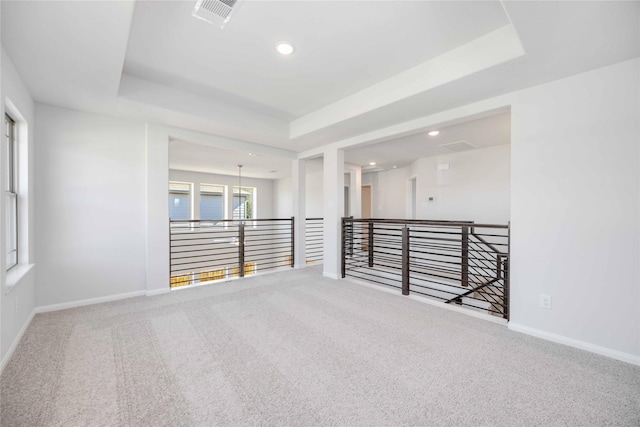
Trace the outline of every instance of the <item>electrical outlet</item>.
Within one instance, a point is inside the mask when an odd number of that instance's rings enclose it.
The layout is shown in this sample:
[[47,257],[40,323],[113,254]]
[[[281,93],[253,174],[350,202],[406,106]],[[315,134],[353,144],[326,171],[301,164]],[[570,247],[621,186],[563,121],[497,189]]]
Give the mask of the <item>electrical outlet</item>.
[[551,310],[552,304],[552,300],[551,296],[543,294],[541,294],[539,300],[539,306],[543,308]]

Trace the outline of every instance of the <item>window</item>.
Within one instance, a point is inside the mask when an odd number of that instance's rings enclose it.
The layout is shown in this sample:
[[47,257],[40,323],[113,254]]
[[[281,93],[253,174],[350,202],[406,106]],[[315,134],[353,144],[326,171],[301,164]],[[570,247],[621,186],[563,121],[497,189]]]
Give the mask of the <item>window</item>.
[[244,219],[251,219],[255,218],[255,197],[256,189],[252,187],[233,187],[234,194],[233,195],[233,220]]
[[[250,275],[255,274],[256,270],[256,263],[245,263],[245,268],[244,275],[246,276]],[[239,277],[240,275],[240,268],[238,267],[234,267],[232,276],[235,277]]]
[[169,182],[169,209],[170,219],[175,220],[187,220],[191,219],[191,213],[190,204],[191,184],[189,183]]
[[225,269],[220,269],[214,271],[200,272],[199,279],[200,282],[203,282],[219,280],[226,278]]
[[7,270],[17,265],[18,261],[18,210],[17,159],[17,149],[16,128],[15,121],[7,115],[5,115],[5,186],[6,212],[6,262]]
[[200,184],[200,220],[223,220],[225,215],[224,209],[225,187],[221,185],[204,184]]
[[192,275],[190,274],[184,274],[186,275],[174,276],[170,277],[170,287],[173,288],[190,285],[192,282]]

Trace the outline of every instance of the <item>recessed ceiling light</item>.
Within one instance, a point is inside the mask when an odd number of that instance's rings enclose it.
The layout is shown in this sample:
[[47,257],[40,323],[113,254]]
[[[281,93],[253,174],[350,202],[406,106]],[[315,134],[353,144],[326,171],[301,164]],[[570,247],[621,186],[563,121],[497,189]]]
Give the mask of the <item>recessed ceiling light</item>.
[[376,164],[376,162],[369,162],[370,167],[371,166],[375,166]]
[[440,132],[437,130],[433,130],[427,133],[429,134],[427,135],[432,136],[437,136]]
[[280,54],[285,55],[289,55],[293,53],[294,49],[294,48],[290,42],[285,41],[281,41],[276,44],[276,49]]

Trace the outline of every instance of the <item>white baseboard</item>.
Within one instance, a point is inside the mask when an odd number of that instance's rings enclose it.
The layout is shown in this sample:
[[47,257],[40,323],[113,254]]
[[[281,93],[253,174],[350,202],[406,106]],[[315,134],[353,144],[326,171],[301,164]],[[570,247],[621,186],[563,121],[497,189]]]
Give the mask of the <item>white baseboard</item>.
[[438,307],[446,310],[453,311],[469,316],[481,319],[482,320],[503,325],[507,324],[506,320],[502,318],[460,307],[456,305],[449,304],[439,301],[434,300],[418,295],[412,294],[405,296],[401,294],[400,290],[369,283],[365,281],[352,278],[347,278],[346,280],[352,283],[380,291],[389,293],[396,296],[413,300],[422,303]]
[[331,279],[338,280],[339,278],[339,276],[338,275],[333,273],[323,272],[323,277],[326,277]]
[[618,360],[631,364],[640,366],[640,356],[638,356],[578,340],[559,335],[536,329],[522,325],[509,322],[508,324],[508,328],[513,331],[522,333],[557,343],[580,349],[600,355]]
[[145,292],[144,295],[149,296],[153,296],[165,294],[171,292],[171,289],[169,288],[162,288],[164,289],[159,289],[148,291]]
[[17,347],[28,327],[32,321],[36,313],[35,308],[31,313],[21,329],[15,338],[12,344],[4,358],[2,360],[0,367],[0,376],[8,363]]
[[111,295],[107,296],[82,300],[50,305],[35,307],[35,313],[42,313],[90,305],[113,301],[147,295],[147,291],[136,291],[127,293]]

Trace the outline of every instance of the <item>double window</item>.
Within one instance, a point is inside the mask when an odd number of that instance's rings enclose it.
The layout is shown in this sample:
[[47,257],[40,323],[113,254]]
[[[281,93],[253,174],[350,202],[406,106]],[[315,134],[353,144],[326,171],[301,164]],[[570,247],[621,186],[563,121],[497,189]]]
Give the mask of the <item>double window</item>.
[[18,187],[17,178],[18,174],[17,167],[17,150],[16,125],[14,120],[9,116],[5,114],[5,192],[6,218],[6,266],[7,270],[17,265],[18,261]]

